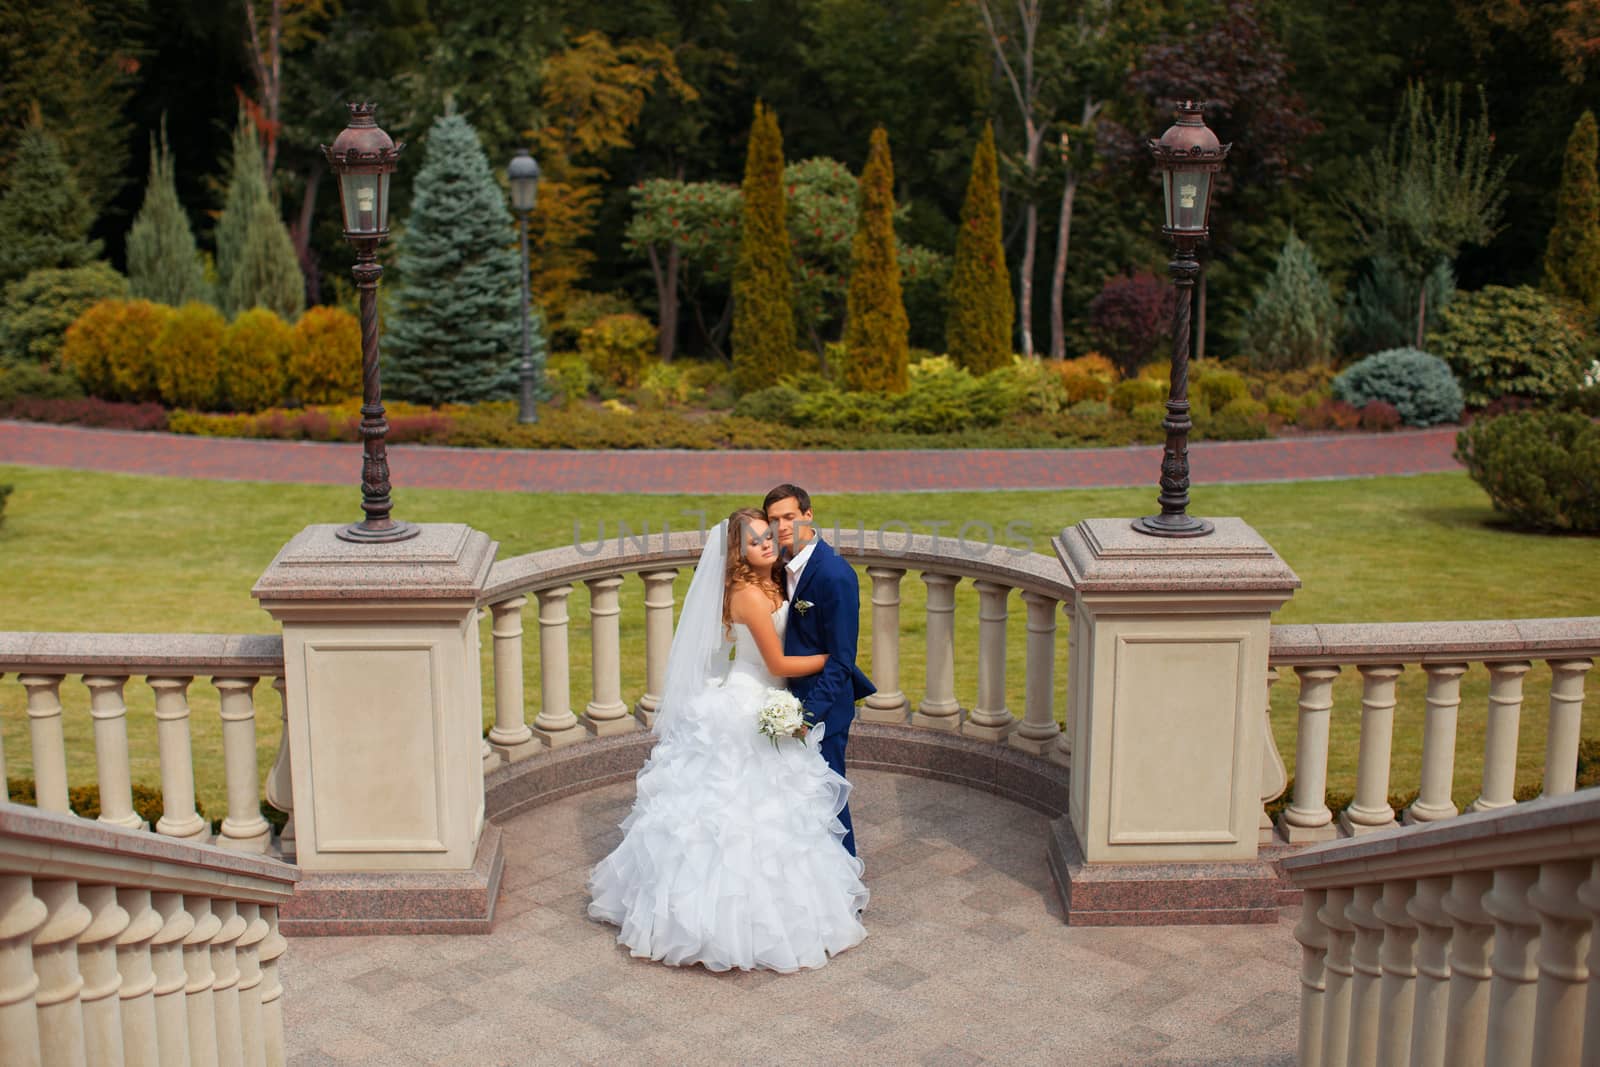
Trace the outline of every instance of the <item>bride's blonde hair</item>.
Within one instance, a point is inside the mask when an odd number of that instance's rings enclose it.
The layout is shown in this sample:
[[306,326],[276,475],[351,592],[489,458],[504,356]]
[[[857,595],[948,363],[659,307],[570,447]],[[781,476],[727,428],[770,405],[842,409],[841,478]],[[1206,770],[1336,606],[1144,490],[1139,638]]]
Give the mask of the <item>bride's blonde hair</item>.
[[727,557],[725,563],[725,582],[723,602],[723,621],[725,628],[731,625],[731,600],[733,591],[741,585],[754,585],[762,587],[775,584],[773,571],[763,572],[750,564],[745,557],[746,540],[751,521],[767,522],[766,515],[758,508],[744,507],[735,510],[728,517]]

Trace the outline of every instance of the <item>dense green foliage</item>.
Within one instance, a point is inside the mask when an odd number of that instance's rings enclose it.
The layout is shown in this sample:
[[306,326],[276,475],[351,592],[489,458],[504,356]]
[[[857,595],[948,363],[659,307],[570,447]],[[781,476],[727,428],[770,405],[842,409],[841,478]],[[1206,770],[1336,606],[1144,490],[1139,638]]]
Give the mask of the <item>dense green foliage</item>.
[[510,242],[514,232],[511,214],[475,131],[462,115],[441,116],[431,128],[427,154],[417,180],[416,195],[399,244],[397,266],[403,280],[393,295],[392,316],[383,344],[385,388],[395,397],[426,403],[465,402],[509,396],[516,386],[515,362],[520,346],[520,261]]
[[[225,310],[232,313],[245,309],[234,304],[234,277],[239,271],[248,242],[251,222],[259,206],[270,201],[264,177],[264,163],[256,126],[242,109],[233,130],[223,205],[214,233],[218,294]],[[244,293],[248,308],[258,302],[249,298],[252,294]]]
[[222,395],[222,352],[227,323],[221,313],[211,305],[192,302],[173,311],[167,318],[150,349],[156,388],[162,402],[170,406],[209,410],[218,404]]
[[1597,157],[1600,153],[1600,134],[1594,113],[1586,110],[1575,124],[1567,144],[1557,201],[1556,223],[1551,230],[1544,258],[1544,288],[1554,295],[1579,301],[1591,314],[1600,313],[1600,180],[1596,177]]
[[774,111],[757,102],[750,132],[744,180],[741,189],[743,202],[738,253],[734,266],[732,344],[735,389],[744,393],[772,384],[795,350],[794,297],[790,271],[790,244],[785,218],[786,213],[782,138]]
[[14,161],[7,170],[4,191],[0,195],[0,286],[18,281],[34,270],[84,266],[99,254],[100,243],[87,238],[93,216],[54,138],[38,125],[31,125],[22,132]]
[[947,351],[960,366],[980,374],[1004,365],[1011,359],[1014,306],[1002,239],[998,173],[992,125],[985,127],[974,154],[971,174],[962,208],[949,291],[945,336]]
[[1345,309],[1343,345],[1348,353],[1368,353],[1412,345],[1415,340],[1417,307],[1423,306],[1427,331],[1433,330],[1456,293],[1454,270],[1448,263],[1439,263],[1423,282],[1425,292],[1419,293],[1418,283],[1390,261],[1376,257],[1348,291]]
[[128,283],[134,296],[176,306],[195,300],[213,300],[186,212],[178,198],[175,182],[175,166],[163,130],[159,143],[152,137],[150,167],[143,204],[127,236]]
[[893,224],[894,208],[894,174],[887,133],[881,126],[873,130],[870,154],[860,180],[857,220],[852,251],[847,315],[844,339],[849,356],[843,380],[849,389],[901,393],[908,387],[909,324],[901,292],[900,272]]
[[305,306],[304,278],[297,262],[289,233],[271,202],[264,199],[255,202],[250,212],[244,234],[244,242],[227,282],[225,302],[235,315],[259,306],[287,319],[297,318]]
[[1547,401],[1560,397],[1578,383],[1585,362],[1581,334],[1550,296],[1530,287],[1487,286],[1476,292],[1459,294],[1442,316],[1438,330],[1429,337],[1430,348],[1448,363],[1461,384],[1467,405],[1479,408],[1503,397]]
[[1309,246],[1291,229],[1278,257],[1275,268],[1260,291],[1246,321],[1241,342],[1252,367],[1260,369],[1297,369],[1330,361],[1335,353],[1340,317],[1330,289]]
[[1464,407],[1462,391],[1448,365],[1438,357],[1412,348],[1400,348],[1377,353],[1360,360],[1339,374],[1333,382],[1333,396],[1358,408],[1375,402],[1391,404],[1406,425],[1422,427],[1458,420]]
[[259,411],[280,403],[284,398],[287,382],[287,367],[294,341],[294,329],[271,310],[258,306],[239,314],[227,328],[220,350],[220,372],[222,400],[233,410],[250,412]]
[[97,262],[82,267],[33,271],[23,279],[4,288],[4,301],[0,305],[0,362],[28,362],[53,367],[57,365],[66,331],[82,312],[99,300],[129,296],[129,281],[105,263]]
[[1600,533],[1600,425],[1580,414],[1520,412],[1475,422],[1458,435],[1456,456],[1489,495],[1496,509],[1518,526],[1536,530]]
[[330,403],[359,396],[362,388],[361,343],[360,325],[355,316],[340,308],[321,306],[308,309],[295,324],[293,340],[286,368],[289,396],[305,404]]

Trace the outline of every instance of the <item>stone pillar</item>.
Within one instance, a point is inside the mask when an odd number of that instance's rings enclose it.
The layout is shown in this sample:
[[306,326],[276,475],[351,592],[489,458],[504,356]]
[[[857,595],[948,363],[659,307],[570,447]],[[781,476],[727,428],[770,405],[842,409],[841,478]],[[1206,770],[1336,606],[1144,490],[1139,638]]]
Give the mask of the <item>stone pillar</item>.
[[1258,844],[1269,845],[1274,843],[1276,831],[1273,821],[1266,811],[1266,806],[1281,797],[1288,784],[1286,767],[1279,752],[1271,722],[1271,692],[1281,675],[1278,668],[1269,666],[1266,679],[1267,694],[1264,713],[1261,783],[1261,810],[1258,826]]
[[127,676],[85,676],[82,681],[91,693],[91,715],[94,725],[97,778],[101,811],[98,820],[129,829],[145,829],[144,820],[134,812],[132,805],[131,775],[126,723],[127,711],[123,695]]
[[588,737],[571,709],[568,600],[573,589],[571,584],[536,590],[540,639],[541,709],[535,721],[534,731],[548,746],[555,748],[582,741]]
[[217,677],[212,680],[220,695],[228,810],[215,843],[219,846],[259,854],[266,853],[271,839],[271,826],[261,814],[254,700],[253,693],[258,680],[252,677],[232,678]]
[[46,904],[34,895],[32,881],[28,875],[0,874],[0,1062],[31,1067],[41,1062],[37,1007],[35,1000],[38,984],[35,974],[32,939],[46,921]]
[[77,940],[92,922],[90,910],[79,901],[77,885],[73,880],[36,880],[33,893],[45,906],[47,912],[45,922],[34,935],[32,946],[34,971],[38,983],[33,992],[42,1062],[46,1064],[81,1064],[86,1062],[84,1020],[79,998],[84,982],[79,970]]
[[636,731],[640,724],[628,714],[628,708],[621,695],[620,632],[620,610],[619,591],[624,579],[619,575],[584,580],[590,592],[592,683],[592,698],[586,706],[582,721],[584,727],[592,736],[607,736]]
[[[477,617],[496,546],[486,535],[460,524],[426,524],[411,541],[361,545],[337,539],[334,525],[309,526],[287,543],[251,591],[283,628],[286,707],[297,863],[307,875],[281,915],[286,931],[368,933],[412,928],[429,919],[489,923],[500,869],[499,831],[485,832],[481,677]],[[453,900],[468,911],[450,914]]]
[[1490,960],[1492,974],[1486,1059],[1491,1064],[1529,1063],[1532,1055],[1539,972],[1536,962],[1540,931],[1539,916],[1529,904],[1529,892],[1539,877],[1536,866],[1500,867],[1493,872],[1492,890],[1483,898],[1483,908],[1494,920],[1493,948]]
[[158,1046],[164,1058],[172,1062],[188,1063],[188,1030],[186,997],[188,980],[183,957],[183,945],[194,927],[194,919],[184,907],[182,895],[176,892],[152,892],[151,904],[162,920],[162,927],[151,941],[151,958],[155,979],[153,991]]
[[264,782],[264,793],[268,803],[287,818],[277,838],[278,855],[287,862],[295,862],[295,827],[293,809],[293,794],[292,755],[290,751],[285,679],[281,677],[273,678],[272,685],[279,697],[281,722],[279,746],[274,762]]
[[1523,678],[1532,667],[1529,661],[1488,663],[1490,675],[1489,708],[1485,732],[1485,749],[1481,793],[1470,807],[1469,811],[1488,811],[1511,806],[1514,802],[1514,796],[1520,715],[1523,698]]
[[522,610],[527,602],[526,596],[515,596],[491,605],[496,721],[488,736],[489,743],[509,764],[535,753],[540,747],[525,720]]
[[62,680],[60,675],[36,675],[24,673],[18,677],[26,691],[32,753],[36,786],[36,804],[42,810],[71,814],[68,796],[64,733],[59,690]]
[[1450,876],[1433,876],[1417,879],[1415,892],[1406,905],[1406,913],[1417,925],[1416,958],[1417,975],[1412,1011],[1412,1033],[1409,1062],[1420,1067],[1441,1067],[1444,1063],[1450,984],[1449,953],[1452,933],[1451,922],[1442,905],[1451,883]]
[[1593,667],[1593,660],[1585,659],[1552,659],[1548,661],[1551,672],[1550,708],[1543,790],[1545,796],[1563,795],[1574,791],[1584,698],[1584,676]]
[[961,709],[955,694],[954,667],[954,638],[955,588],[961,578],[956,575],[926,572],[921,577],[927,587],[926,624],[925,696],[912,717],[912,725],[953,732],[960,729]]
[[1006,705],[1005,690],[1007,600],[1012,588],[1001,584],[979,579],[973,584],[979,595],[979,651],[977,700],[961,729],[962,734],[988,741],[1005,741],[1017,723]]
[[1380,884],[1368,883],[1354,887],[1353,897],[1346,909],[1346,918],[1353,928],[1351,956],[1349,1062],[1355,1064],[1376,1063],[1377,1059],[1382,971],[1381,956],[1384,927],[1375,910],[1384,890]]
[[92,915],[91,923],[78,938],[79,969],[84,981],[79,995],[83,1019],[86,1061],[90,1064],[121,1064],[125,1058],[118,992],[122,982],[117,959],[117,940],[129,926],[130,916],[118,903],[116,886],[104,884],[82,884],[79,888],[79,899]]
[[1443,910],[1453,921],[1449,960],[1450,982],[1444,1062],[1455,1067],[1480,1067],[1483,1063],[1489,1024],[1490,986],[1490,959],[1495,931],[1493,919],[1484,908],[1483,902],[1492,885],[1492,872],[1470,871],[1452,875],[1450,891],[1442,899]]
[[1302,896],[1301,915],[1293,934],[1302,947],[1300,975],[1300,1009],[1297,1063],[1300,1067],[1321,1067],[1326,991],[1326,958],[1328,946],[1328,931],[1319,918],[1319,913],[1326,903],[1327,890],[1323,889],[1305,889]]
[[1059,600],[1025,589],[1021,595],[1027,611],[1027,638],[1025,662],[1025,707],[1023,719],[1008,739],[1011,746],[1043,757],[1058,744],[1060,729],[1054,718],[1055,640],[1056,628],[1055,616]]
[[153,907],[151,890],[137,887],[116,888],[117,902],[129,916],[129,923],[118,938],[116,947],[117,967],[120,975],[119,996],[124,1061],[129,1064],[155,1064],[160,1062],[154,991],[157,981],[152,962],[151,941],[164,927],[164,919]]
[[[1079,638],[1082,628],[1077,619],[1077,603],[1075,597],[1070,597],[1062,603],[1063,613],[1068,617],[1068,662],[1065,707],[1063,717],[1063,725],[1056,744],[1048,753],[1052,761],[1069,768],[1072,764],[1072,749],[1078,708],[1084,698],[1080,688],[1080,682],[1085,679],[1087,672],[1082,669],[1080,657],[1081,645]],[[1078,802],[1075,793],[1072,802]]]
[[1299,844],[1331,839],[1337,835],[1332,815],[1326,804],[1326,782],[1329,751],[1329,733],[1333,683],[1340,673],[1339,666],[1297,666],[1295,670],[1299,680],[1298,718],[1295,788],[1291,804],[1283,813],[1279,824],[1281,836],[1290,843]]
[[1465,663],[1423,665],[1428,679],[1419,797],[1406,811],[1404,822],[1409,824],[1454,818],[1459,812],[1451,799],[1461,679],[1468,667]]
[[646,690],[634,707],[635,715],[643,727],[651,728],[660,705],[666,674],[666,665],[673,635],[674,583],[678,573],[675,568],[641,572],[641,578],[645,587]]
[[1416,892],[1416,883],[1407,879],[1384,883],[1381,898],[1374,908],[1374,914],[1383,925],[1380,950],[1381,978],[1378,1032],[1378,1062],[1386,1064],[1409,1064],[1416,998],[1418,923],[1408,914],[1407,905]]
[[157,722],[163,801],[163,811],[156,824],[156,831],[165,835],[203,843],[209,840],[209,826],[196,811],[191,738],[190,707],[186,696],[191,677],[165,677],[151,676],[147,680],[155,695],[155,715]]
[[1325,960],[1326,976],[1325,980],[1323,1041],[1320,1059],[1324,1067],[1343,1067],[1350,1062],[1349,1052],[1351,1032],[1352,990],[1354,974],[1353,953],[1355,928],[1348,918],[1348,907],[1353,901],[1353,890],[1348,887],[1329,887],[1324,905],[1318,912],[1318,918],[1327,930],[1328,947]]
[[1363,677],[1362,715],[1356,789],[1353,802],[1340,816],[1340,826],[1347,834],[1355,835],[1388,828],[1396,824],[1395,812],[1388,802],[1396,681],[1403,669],[1400,665],[1363,665],[1357,667]]
[[1538,882],[1529,895],[1529,902],[1540,918],[1537,959],[1539,973],[1532,1063],[1540,1065],[1580,1062],[1584,1025],[1585,997],[1591,978],[1587,963],[1591,938],[1591,919],[1578,894],[1592,867],[1590,860],[1543,863]]
[[865,571],[872,582],[871,675],[878,690],[866,698],[858,713],[858,718],[864,722],[904,725],[909,712],[909,702],[901,689],[899,651],[900,629],[900,585],[905,569],[869,565]]

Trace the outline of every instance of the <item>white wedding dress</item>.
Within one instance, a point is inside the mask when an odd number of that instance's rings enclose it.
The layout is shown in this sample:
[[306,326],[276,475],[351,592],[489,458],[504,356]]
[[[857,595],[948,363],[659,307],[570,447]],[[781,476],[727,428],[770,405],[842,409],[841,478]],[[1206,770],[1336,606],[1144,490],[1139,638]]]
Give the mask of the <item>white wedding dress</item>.
[[[724,679],[713,679],[672,713],[656,747],[637,777],[637,799],[622,825],[624,840],[591,872],[589,915],[621,927],[618,939],[635,956],[677,965],[701,964],[713,971],[762,968],[783,972],[825,966],[829,956],[854,946],[867,935],[857,915],[869,900],[860,862],[843,848],[844,830],[837,817],[850,792],[849,782],[828,767],[815,746],[820,730],[807,740],[780,739],[776,745],[757,731],[757,716],[769,688],[783,688],[783,682],[768,673],[748,627],[734,623],[736,656]],[[773,613],[780,639],[787,621],[788,603]]]

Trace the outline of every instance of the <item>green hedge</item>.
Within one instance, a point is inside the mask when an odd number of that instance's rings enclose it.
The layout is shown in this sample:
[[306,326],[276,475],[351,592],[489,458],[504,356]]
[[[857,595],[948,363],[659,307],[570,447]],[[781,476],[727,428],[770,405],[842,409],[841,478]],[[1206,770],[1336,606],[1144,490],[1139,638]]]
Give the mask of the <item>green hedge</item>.
[[1458,434],[1455,456],[1490,497],[1496,509],[1508,517],[1514,525],[1528,529],[1570,532],[1600,532],[1600,426],[1582,414],[1520,412],[1476,422]]

